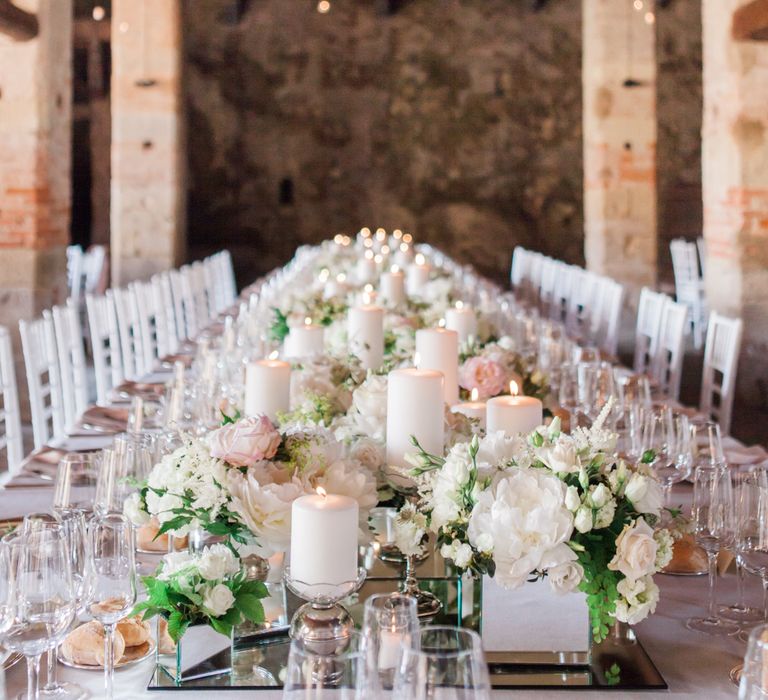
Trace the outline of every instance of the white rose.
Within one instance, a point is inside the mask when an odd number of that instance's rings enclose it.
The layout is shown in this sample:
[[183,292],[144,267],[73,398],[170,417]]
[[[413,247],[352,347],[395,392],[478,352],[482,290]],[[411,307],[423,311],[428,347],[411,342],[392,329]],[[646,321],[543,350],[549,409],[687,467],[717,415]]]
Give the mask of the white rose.
[[638,518],[634,523],[626,525],[616,541],[617,550],[615,556],[608,565],[609,569],[620,572],[630,579],[638,579],[655,571],[655,567],[658,545],[654,537],[654,531],[642,518]]
[[163,556],[161,572],[158,577],[162,580],[167,580],[175,574],[191,565],[193,558],[187,551],[169,553]]
[[636,580],[626,578],[621,580],[617,585],[617,590],[621,597],[616,603],[615,614],[615,619],[632,625],[636,624],[655,611],[659,596],[659,590],[650,575]]
[[354,441],[350,453],[351,458],[359,461],[365,468],[374,473],[386,462],[386,452],[384,443],[373,439],[369,437],[361,437]]
[[577,511],[581,504],[581,499],[577,487],[572,485],[567,487],[565,499],[565,504],[568,509],[573,512]]
[[583,578],[583,568],[578,562],[578,558],[576,554],[568,545],[563,543],[548,552],[542,560],[541,566],[547,573],[552,589],[559,594],[564,594],[575,590]]
[[646,513],[658,516],[663,506],[663,493],[657,480],[652,476],[639,473],[633,473],[627,483],[625,490],[625,496],[639,513]]
[[464,569],[468,567],[472,559],[473,554],[472,547],[466,543],[461,543],[455,550],[453,560],[457,567]]
[[587,506],[581,506],[576,512],[574,520],[574,527],[582,534],[590,531],[593,527],[593,518],[592,509]]
[[576,446],[572,439],[566,436],[562,436],[552,447],[540,450],[538,455],[541,460],[545,464],[556,473],[571,473],[578,472],[581,466]]
[[231,550],[226,546],[222,544],[215,544],[204,549],[197,563],[197,567],[201,576],[205,579],[210,581],[223,579],[227,576],[235,573],[240,570],[240,565]]
[[125,515],[134,525],[139,526],[147,524],[151,519],[150,515],[142,508],[140,496],[138,493],[133,493],[125,500],[123,510]]
[[225,614],[231,608],[235,601],[234,595],[226,585],[222,584],[218,584],[212,587],[207,588],[203,594],[203,598],[202,609],[212,617],[219,617]]
[[493,539],[491,535],[487,533],[482,533],[477,536],[476,540],[475,545],[478,550],[483,553],[492,553],[494,545]]

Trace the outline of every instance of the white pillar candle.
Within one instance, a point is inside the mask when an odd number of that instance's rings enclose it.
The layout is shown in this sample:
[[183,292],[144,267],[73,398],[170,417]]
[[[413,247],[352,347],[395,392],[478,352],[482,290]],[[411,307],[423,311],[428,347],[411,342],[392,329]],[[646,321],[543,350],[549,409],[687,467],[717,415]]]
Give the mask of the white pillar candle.
[[285,356],[289,358],[295,358],[308,357],[323,354],[324,350],[324,330],[321,326],[310,324],[306,325],[296,326],[290,329],[289,333],[285,340]]
[[357,279],[361,283],[370,282],[375,279],[377,272],[377,265],[374,259],[374,255],[372,251],[366,250],[364,256],[358,259],[356,270]]
[[487,433],[491,433],[501,430],[510,435],[515,435],[519,433],[528,434],[543,423],[543,407],[542,402],[534,397],[524,396],[511,396],[507,395],[490,398],[487,404]]
[[459,338],[459,342],[463,344],[468,342],[470,338],[475,338],[477,335],[477,317],[473,308],[463,305],[458,305],[454,308],[449,308],[446,312],[446,328],[457,331]]
[[417,360],[416,365],[421,369],[437,370],[444,375],[444,391],[445,403],[452,405],[458,401],[458,335],[456,331],[439,328],[421,329],[416,332],[416,348]]
[[390,305],[397,305],[401,303],[405,300],[405,280],[404,273],[399,270],[393,270],[389,272],[384,272],[381,276],[379,289],[383,302]]
[[418,296],[424,285],[428,282],[431,269],[430,265],[425,262],[420,264],[416,263],[408,266],[407,271],[406,289],[410,296]]
[[349,349],[352,354],[360,359],[363,368],[376,370],[380,367],[383,361],[384,348],[383,309],[378,306],[367,305],[350,308],[348,314],[348,327]]
[[444,450],[444,407],[443,376],[439,371],[408,368],[391,371],[388,376],[387,415],[387,463],[392,466],[407,467],[405,455],[415,451],[410,436],[415,436],[426,451],[435,454],[442,455]]
[[[358,502],[351,497],[326,493],[319,488],[317,494],[301,496],[292,503],[290,565],[290,576],[295,581],[315,586],[319,584],[337,585],[357,579],[358,569]],[[300,583],[296,586],[301,589]]]
[[406,266],[413,260],[414,254],[413,248],[407,242],[401,242],[394,256],[395,262],[402,267]]
[[451,412],[462,414],[472,419],[476,419],[480,428],[485,430],[486,422],[487,407],[486,402],[477,400],[478,390],[473,388],[471,400],[467,402],[458,403],[451,408]]
[[399,662],[401,645],[406,638],[405,634],[397,630],[383,628],[380,632],[379,639],[378,664],[379,670],[386,670],[395,668]]
[[291,367],[288,362],[277,360],[261,360],[248,363],[246,368],[244,410],[246,417],[265,415],[274,423],[279,412],[289,412]]

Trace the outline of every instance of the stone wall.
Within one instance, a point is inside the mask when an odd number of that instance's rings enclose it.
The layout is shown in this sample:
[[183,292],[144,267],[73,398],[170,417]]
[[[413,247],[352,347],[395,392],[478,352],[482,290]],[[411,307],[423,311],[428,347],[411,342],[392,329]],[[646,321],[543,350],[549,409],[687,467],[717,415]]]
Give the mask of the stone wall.
[[513,246],[519,243],[574,262],[583,262],[580,3],[570,0],[551,0],[538,12],[533,1],[509,0],[332,0],[330,13],[320,14],[310,0],[210,0],[185,3],[190,182],[189,201],[190,258],[225,245],[233,250],[241,282],[286,260],[297,245],[368,225],[411,229],[419,239],[438,243],[451,254],[499,280],[505,279]]

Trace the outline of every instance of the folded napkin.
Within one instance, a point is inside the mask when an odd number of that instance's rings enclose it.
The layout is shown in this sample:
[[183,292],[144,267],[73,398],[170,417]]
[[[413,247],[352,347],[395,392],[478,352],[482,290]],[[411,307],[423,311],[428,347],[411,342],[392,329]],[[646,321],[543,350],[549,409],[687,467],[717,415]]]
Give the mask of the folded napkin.
[[753,445],[748,447],[743,446],[724,448],[724,454],[728,463],[734,465],[753,465],[768,459],[768,453],[761,445]]

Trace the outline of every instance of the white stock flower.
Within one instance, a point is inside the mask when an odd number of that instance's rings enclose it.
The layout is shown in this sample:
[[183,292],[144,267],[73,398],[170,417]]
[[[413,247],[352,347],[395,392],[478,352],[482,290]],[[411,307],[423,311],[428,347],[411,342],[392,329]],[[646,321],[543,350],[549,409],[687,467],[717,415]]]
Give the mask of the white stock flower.
[[225,614],[231,608],[235,601],[234,595],[226,585],[222,584],[219,584],[205,589],[203,595],[202,609],[212,617],[219,617]]
[[150,515],[144,510],[141,504],[141,499],[139,493],[133,493],[125,500],[123,510],[124,514],[134,525],[139,526],[147,524],[151,519]]
[[559,594],[564,594],[576,590],[583,577],[583,568],[578,562],[578,558],[575,552],[566,544],[562,543],[546,553],[541,562],[541,569],[546,571],[552,589]]
[[228,547],[222,544],[214,544],[204,549],[197,562],[197,568],[203,578],[210,581],[218,581],[238,572],[240,569],[240,565],[239,561]]
[[653,573],[656,569],[656,561],[658,544],[654,537],[654,531],[641,517],[634,522],[625,526],[616,541],[616,554],[608,565],[608,569],[620,572],[629,579],[637,579]]
[[636,580],[626,578],[621,580],[617,585],[617,590],[621,597],[616,601],[615,616],[616,620],[633,625],[638,623],[650,614],[654,612],[659,598],[659,589],[650,575]]
[[570,538],[573,530],[573,515],[564,507],[565,487],[562,481],[553,475],[538,469],[525,470],[515,468],[504,474],[493,487],[481,493],[470,517],[467,532],[470,543],[477,548],[478,539],[483,533],[491,536],[493,543],[493,556],[496,567],[496,579],[503,587],[514,588],[524,583],[530,573],[539,568],[546,553]]
[[442,467],[436,471],[432,484],[432,491],[430,499],[432,508],[431,527],[435,531],[457,520],[461,514],[463,501],[462,490],[469,481],[472,464],[466,443],[459,443],[450,450]]
[[423,552],[422,542],[426,532],[427,523],[425,514],[419,512],[412,503],[406,503],[397,514],[393,522],[394,528],[394,543],[405,556],[416,556]]
[[666,567],[670,562],[673,555],[674,539],[670,532],[666,529],[660,529],[653,534],[658,546],[655,564],[655,570],[658,571]]

